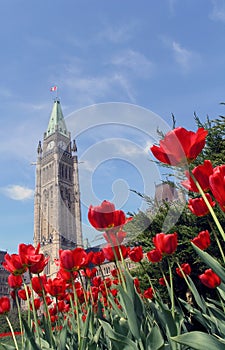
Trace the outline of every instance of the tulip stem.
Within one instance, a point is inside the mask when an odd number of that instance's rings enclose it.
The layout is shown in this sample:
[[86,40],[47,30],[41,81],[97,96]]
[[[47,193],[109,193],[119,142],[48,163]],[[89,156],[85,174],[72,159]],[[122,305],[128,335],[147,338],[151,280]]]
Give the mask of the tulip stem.
[[[34,291],[31,285],[31,294],[32,298],[30,300],[30,304],[32,305],[28,305],[32,307],[34,322],[35,326],[35,330],[37,334],[39,346],[41,347],[41,343],[40,336],[38,329],[38,325],[37,314],[34,303]],[[32,276],[30,272],[30,281],[32,280]]]
[[196,179],[191,171],[189,173],[191,178],[192,178],[204,201],[211,214],[214,221],[224,241],[225,241],[225,234],[223,229],[215,213],[206,196],[199,183]]
[[19,350],[17,341],[15,335],[13,328],[10,321],[8,317],[6,315],[6,319],[8,323],[10,330],[12,334],[13,339],[15,346],[16,350]]
[[172,271],[171,266],[169,260],[168,262],[169,273],[170,279],[170,289],[171,307],[172,315],[173,319],[175,315],[175,307],[174,294],[173,279]]
[[192,290],[191,286],[188,280],[186,275],[182,269],[178,261],[178,259],[176,262],[183,277],[190,291]]
[[214,235],[214,237],[215,239],[221,254],[221,255],[223,259],[224,264],[225,262],[225,256],[223,250],[223,249],[219,240],[217,233],[213,228],[211,222],[208,220],[210,227]]
[[21,335],[21,339],[22,347],[23,349],[24,341],[24,335],[22,322],[21,311],[18,298],[17,291],[16,292],[16,303],[18,312],[19,320]]
[[153,291],[154,289],[151,279],[147,270],[141,260],[139,263],[147,277],[151,287],[152,287]]
[[[78,270],[79,279],[80,279],[82,287],[84,294],[84,298],[86,307],[88,307],[87,297],[86,292],[87,288],[87,284],[85,287],[84,283],[84,279],[82,275],[81,274],[80,270]],[[85,282],[87,278],[88,277],[85,277]]]
[[[71,304],[73,312],[74,315],[74,310],[76,314],[77,327],[78,343],[78,349],[80,349],[81,341],[81,329],[79,316],[78,303],[79,302],[78,299],[76,290],[74,282],[74,280],[73,279],[72,284],[74,298],[74,303],[71,299]],[[74,309],[74,304],[75,302],[75,311]]]
[[[41,278],[39,273],[38,272],[38,277],[40,284],[40,285],[42,289],[42,295],[45,309],[47,317],[48,325],[50,336],[50,340],[51,344],[50,344],[52,347],[53,339],[53,333],[51,323],[51,318],[49,310],[46,299],[46,293],[44,287],[43,282]],[[32,284],[31,285],[32,287]]]

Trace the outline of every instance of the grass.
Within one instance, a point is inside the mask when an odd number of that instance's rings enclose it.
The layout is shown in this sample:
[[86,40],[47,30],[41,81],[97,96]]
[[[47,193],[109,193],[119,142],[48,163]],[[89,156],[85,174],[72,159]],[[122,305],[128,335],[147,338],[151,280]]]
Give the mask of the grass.
[[[0,350],[5,350],[6,348],[2,345],[9,345],[14,346],[14,342],[12,337],[11,336],[7,336],[7,337],[0,338]],[[18,342],[18,346],[20,349],[21,341],[21,336],[17,335],[19,336],[16,336],[17,344]]]

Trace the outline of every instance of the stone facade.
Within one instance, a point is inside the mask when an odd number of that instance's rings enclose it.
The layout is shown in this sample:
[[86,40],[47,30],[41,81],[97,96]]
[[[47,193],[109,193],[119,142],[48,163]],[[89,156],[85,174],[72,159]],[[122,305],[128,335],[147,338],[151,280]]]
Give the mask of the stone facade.
[[80,193],[79,186],[77,150],[75,140],[71,144],[71,135],[67,130],[61,107],[60,102],[57,98],[54,103],[47,130],[44,135],[43,142],[40,141],[37,149],[36,180],[34,206],[34,245],[41,244],[41,249],[44,254],[50,256],[50,260],[45,272],[49,276],[54,275],[57,269],[54,260],[58,258],[58,253],[59,249],[74,249],[75,247],[83,245],[81,223]]
[[4,296],[9,295],[9,291],[8,280],[9,273],[2,265],[3,260],[4,262],[4,257],[6,253],[6,251],[0,251],[0,297]]
[[167,202],[171,202],[180,200],[181,202],[185,201],[184,191],[183,193],[181,190],[177,190],[176,187],[168,183],[162,183],[155,186],[155,205],[161,205],[164,201]]

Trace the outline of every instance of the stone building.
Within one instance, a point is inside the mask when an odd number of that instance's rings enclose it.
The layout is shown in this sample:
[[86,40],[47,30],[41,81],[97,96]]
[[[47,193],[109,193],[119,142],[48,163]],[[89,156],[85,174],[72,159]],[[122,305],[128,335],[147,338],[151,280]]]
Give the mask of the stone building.
[[185,196],[183,191],[177,189],[176,187],[169,183],[161,183],[157,185],[155,185],[155,198],[154,202],[156,206],[157,206],[161,205],[164,201],[167,202],[179,201],[184,202],[185,200]]
[[3,260],[4,262],[4,257],[6,253],[6,251],[0,251],[0,297],[7,295],[9,295],[9,291],[8,280],[9,273],[2,265]]
[[74,249],[75,247],[83,245],[82,237],[81,218],[80,195],[78,172],[78,167],[77,150],[75,140],[71,141],[71,135],[66,126],[59,99],[55,98],[47,129],[44,134],[43,141],[39,141],[37,150],[36,179],[34,205],[34,243],[35,247],[40,241],[42,252],[51,257],[45,272],[49,276],[55,274],[57,269],[54,260],[58,258],[58,253],[59,249]]

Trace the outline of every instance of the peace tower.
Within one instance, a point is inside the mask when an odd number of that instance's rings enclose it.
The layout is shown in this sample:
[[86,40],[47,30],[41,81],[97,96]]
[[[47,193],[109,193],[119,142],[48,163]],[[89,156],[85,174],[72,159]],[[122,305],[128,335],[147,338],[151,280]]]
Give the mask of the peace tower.
[[48,130],[44,133],[43,142],[39,141],[37,150],[36,179],[34,205],[34,245],[36,246],[40,241],[41,247],[41,251],[45,254],[50,256],[50,260],[45,272],[49,275],[53,274],[57,271],[54,261],[58,256],[59,249],[73,249],[78,246],[82,246],[81,214],[77,151],[75,140],[71,141],[71,136],[67,129],[59,99],[55,98],[47,129]]

